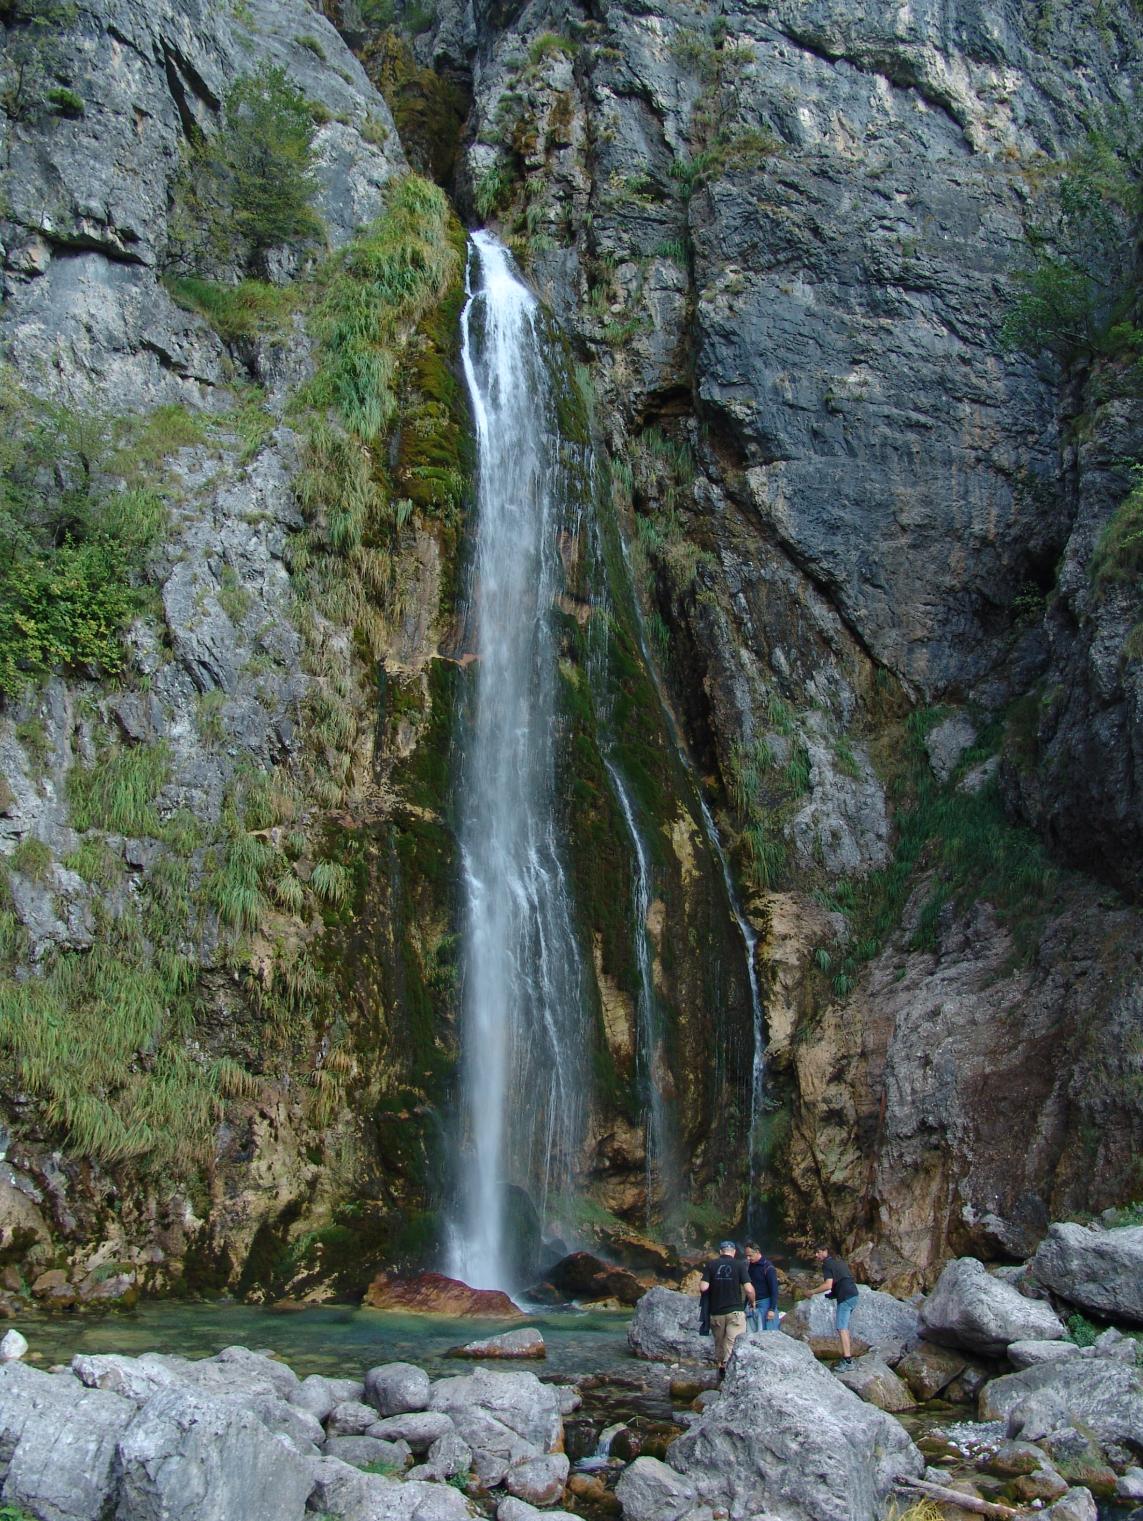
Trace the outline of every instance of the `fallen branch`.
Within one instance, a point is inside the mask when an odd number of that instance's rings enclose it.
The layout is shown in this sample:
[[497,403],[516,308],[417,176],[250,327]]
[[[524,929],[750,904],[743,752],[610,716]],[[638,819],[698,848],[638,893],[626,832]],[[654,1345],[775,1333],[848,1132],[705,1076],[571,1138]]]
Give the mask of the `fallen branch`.
[[1005,1521],[1009,1518],[1024,1518],[1028,1513],[1003,1504],[988,1501],[978,1497],[961,1493],[952,1489],[924,1480],[901,1477],[896,1480],[898,1486],[916,1490],[940,1503],[957,1505],[966,1510],[980,1515]]

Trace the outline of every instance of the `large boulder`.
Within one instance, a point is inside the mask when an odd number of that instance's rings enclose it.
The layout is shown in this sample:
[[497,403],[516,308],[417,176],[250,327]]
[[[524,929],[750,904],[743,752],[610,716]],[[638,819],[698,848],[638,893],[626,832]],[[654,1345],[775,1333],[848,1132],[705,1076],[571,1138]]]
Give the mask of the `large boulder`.
[[1135,1366],[1112,1356],[1080,1356],[1039,1364],[989,1382],[980,1393],[979,1410],[982,1420],[1005,1420],[1009,1434],[1032,1442],[1064,1427],[1078,1427],[1091,1433],[1104,1446],[1114,1442],[1143,1454],[1143,1373]]
[[921,1401],[931,1400],[965,1371],[968,1365],[966,1357],[950,1349],[920,1341],[897,1365],[896,1372],[908,1385],[915,1397]]
[[648,1360],[710,1362],[713,1358],[713,1339],[698,1332],[700,1308],[697,1298],[662,1287],[655,1287],[639,1298],[628,1332],[628,1345],[634,1356]]
[[375,1277],[365,1292],[364,1303],[369,1307],[402,1310],[407,1312],[455,1317],[522,1318],[523,1313],[507,1294],[500,1291],[475,1289],[460,1281],[438,1273],[426,1272],[410,1277],[401,1277],[382,1272]]
[[121,1487],[117,1521],[301,1521],[312,1482],[307,1462],[267,1430],[257,1416],[238,1399],[179,1382],[158,1391],[137,1414],[120,1443]]
[[1052,1224],[1032,1259],[1031,1267],[1036,1280],[1070,1303],[1113,1320],[1143,1324],[1143,1226],[1111,1229],[1095,1229],[1067,1223]]
[[[562,1450],[563,1430],[559,1393],[551,1386],[544,1384],[532,1372],[479,1369],[468,1375],[438,1380],[433,1386],[428,1408],[450,1415],[459,1433],[474,1450],[506,1451],[505,1438],[495,1427],[508,1434],[507,1445],[513,1458]],[[530,1451],[519,1450],[520,1441],[526,1444]]]
[[459,1491],[447,1484],[395,1479],[380,1474],[364,1473],[336,1458],[326,1457],[315,1460],[311,1465],[312,1487],[309,1516],[314,1512],[333,1521],[465,1521],[474,1514],[471,1505]]
[[313,1415],[318,1421],[324,1421],[336,1406],[349,1400],[361,1400],[364,1395],[364,1386],[360,1380],[342,1379],[332,1379],[319,1375],[310,1375],[301,1381],[298,1387],[289,1397],[291,1403]]
[[367,1430],[367,1435],[393,1441],[405,1441],[414,1454],[423,1455],[441,1438],[456,1431],[450,1416],[442,1412],[426,1411],[410,1412],[376,1421]]
[[562,1498],[570,1469],[568,1458],[562,1452],[523,1459],[509,1468],[505,1478],[506,1487],[512,1495],[536,1506],[545,1507],[553,1505]]
[[587,1251],[577,1251],[566,1256],[546,1273],[546,1280],[569,1298],[591,1301],[614,1298],[624,1305],[635,1305],[645,1291],[645,1286],[627,1269],[608,1264]]
[[[850,1332],[855,1342],[895,1360],[918,1339],[920,1328],[920,1312],[916,1306],[864,1285],[858,1285],[858,1301],[850,1322]],[[838,1342],[834,1321],[834,1304],[821,1294],[800,1301],[784,1325],[788,1333],[808,1342],[815,1351],[837,1350]]]
[[859,1399],[819,1364],[808,1347],[788,1337],[773,1335],[738,1342],[719,1398],[686,1433],[670,1445],[666,1465],[641,1457],[625,1472],[616,1489],[628,1521],[676,1521],[720,1511],[743,1517],[770,1515],[809,1521],[871,1521],[880,1516],[896,1476],[920,1476],[925,1462],[898,1421]]
[[114,1393],[86,1388],[69,1374],[48,1375],[14,1360],[0,1366],[0,1496],[6,1505],[46,1521],[103,1521],[113,1501],[117,1475],[117,1446],[136,1413],[135,1403]]
[[1023,1297],[1014,1287],[988,1273],[978,1260],[966,1257],[951,1261],[945,1267],[934,1291],[924,1302],[920,1311],[921,1335],[934,1342],[964,1348],[991,1356],[1001,1356],[1012,1342],[1023,1340],[1050,1340],[1064,1337],[1065,1328],[1047,1303]]

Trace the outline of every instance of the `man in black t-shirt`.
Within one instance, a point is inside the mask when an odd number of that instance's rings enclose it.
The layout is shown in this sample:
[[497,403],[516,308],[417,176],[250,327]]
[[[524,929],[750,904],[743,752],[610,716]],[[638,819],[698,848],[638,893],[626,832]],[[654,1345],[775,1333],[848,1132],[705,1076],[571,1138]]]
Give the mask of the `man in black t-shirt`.
[[849,1368],[852,1364],[850,1333],[848,1327],[852,1314],[858,1303],[858,1289],[852,1274],[846,1263],[825,1245],[819,1245],[813,1253],[821,1268],[824,1283],[812,1291],[808,1297],[823,1293],[835,1301],[835,1318],[843,1355],[837,1366],[841,1368]]
[[746,1331],[743,1295],[752,1307],[755,1302],[755,1293],[745,1258],[737,1258],[737,1247],[733,1241],[725,1240],[719,1243],[719,1256],[706,1263],[699,1291],[708,1294],[710,1318],[720,1378],[724,1373],[735,1340]]

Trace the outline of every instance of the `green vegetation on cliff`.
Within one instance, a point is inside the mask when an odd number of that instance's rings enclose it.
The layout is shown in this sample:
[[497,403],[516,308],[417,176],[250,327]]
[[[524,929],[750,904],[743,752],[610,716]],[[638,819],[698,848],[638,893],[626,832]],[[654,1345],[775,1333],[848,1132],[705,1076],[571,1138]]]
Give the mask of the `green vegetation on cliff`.
[[166,508],[156,487],[128,485],[139,474],[124,457],[129,441],[108,419],[91,418],[36,399],[7,379],[0,397],[0,693],[11,695],[28,682],[60,668],[92,670],[114,675],[123,665],[122,631],[146,603],[137,572],[165,526]]
[[1139,240],[1143,227],[1143,136],[1133,115],[1111,115],[1069,159],[1036,171],[1041,181],[1026,231],[1032,262],[1016,275],[1016,294],[1002,330],[1004,343],[1035,354],[1046,350],[1065,363],[1097,353],[1137,358],[1143,351],[1140,304]]

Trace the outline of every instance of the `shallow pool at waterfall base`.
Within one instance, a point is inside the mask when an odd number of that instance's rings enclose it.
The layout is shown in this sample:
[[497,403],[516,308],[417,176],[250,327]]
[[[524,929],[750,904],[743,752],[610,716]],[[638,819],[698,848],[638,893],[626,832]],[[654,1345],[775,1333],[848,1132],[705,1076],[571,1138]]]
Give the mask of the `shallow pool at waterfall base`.
[[481,1363],[485,1366],[531,1369],[546,1380],[576,1382],[590,1374],[634,1375],[648,1368],[629,1356],[626,1340],[629,1312],[548,1311],[520,1322],[412,1315],[335,1304],[286,1310],[223,1302],[162,1301],[143,1304],[131,1312],[94,1316],[26,1314],[12,1319],[28,1340],[34,1366],[68,1362],[77,1353],[118,1353],[134,1356],[153,1351],[192,1357],[209,1356],[231,1345],[273,1350],[302,1377],[314,1373],[348,1378],[384,1362],[407,1361],[419,1364],[435,1377],[462,1374],[478,1364],[446,1357],[450,1348],[521,1325],[540,1328],[548,1351],[544,1361]]

